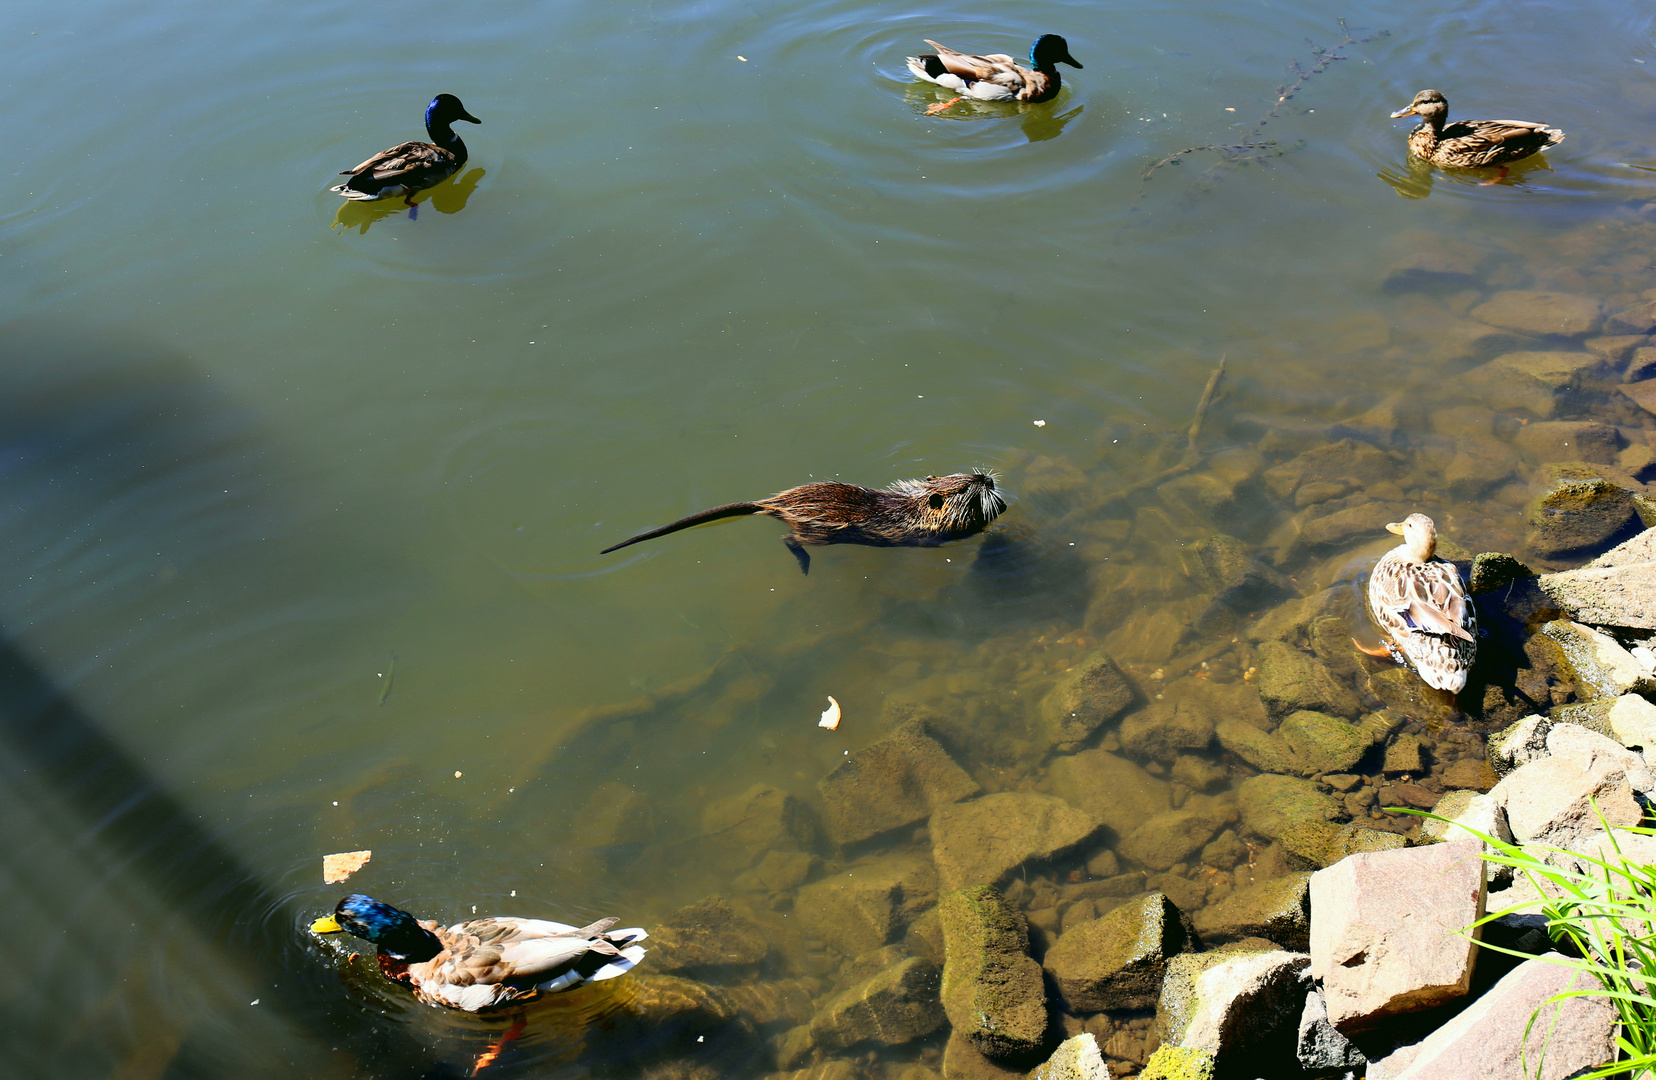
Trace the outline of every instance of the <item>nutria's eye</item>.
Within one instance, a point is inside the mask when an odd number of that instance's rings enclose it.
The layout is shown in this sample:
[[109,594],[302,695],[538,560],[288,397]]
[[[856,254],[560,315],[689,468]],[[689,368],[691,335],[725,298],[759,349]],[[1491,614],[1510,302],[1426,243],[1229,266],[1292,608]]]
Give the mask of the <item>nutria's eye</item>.
[[928,475],[924,478],[924,482],[932,482],[936,481],[937,477],[933,475]]
[[941,494],[933,492],[929,497],[928,504],[933,509],[940,509],[944,504],[944,498]]

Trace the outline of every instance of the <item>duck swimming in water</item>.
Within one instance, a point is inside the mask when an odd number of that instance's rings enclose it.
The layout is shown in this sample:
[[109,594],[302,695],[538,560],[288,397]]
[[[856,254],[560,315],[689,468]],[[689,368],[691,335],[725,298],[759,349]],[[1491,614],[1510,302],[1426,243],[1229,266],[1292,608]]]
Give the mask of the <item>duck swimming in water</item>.
[[1456,121],[1452,124],[1447,123],[1448,104],[1440,92],[1429,89],[1418,93],[1409,106],[1390,114],[1393,119],[1415,114],[1424,120],[1408,136],[1408,149],[1413,155],[1443,167],[1468,168],[1500,166],[1502,171],[1497,181],[1506,173],[1505,165],[1561,143],[1565,137],[1564,132],[1536,122],[1505,120]]
[[451,126],[456,119],[480,125],[480,120],[469,114],[458,97],[446,93],[435,96],[426,108],[425,123],[431,143],[411,141],[384,150],[351,169],[342,171],[340,175],[350,175],[351,179],[329,190],[349,200],[374,200],[400,195],[410,207],[414,206],[413,195],[438,183],[457,172],[468,158],[467,147]]
[[1454,565],[1435,556],[1437,537],[1433,519],[1417,512],[1400,523],[1389,523],[1386,530],[1404,537],[1404,543],[1385,554],[1375,566],[1368,580],[1367,598],[1371,616],[1389,642],[1387,650],[1362,650],[1371,655],[1392,655],[1401,662],[1407,662],[1430,687],[1457,693],[1464,688],[1478,648],[1476,610]]
[[1045,102],[1056,96],[1061,87],[1061,79],[1055,65],[1061,62],[1082,70],[1082,65],[1071,56],[1065,38],[1056,34],[1044,34],[1032,44],[1029,67],[1022,67],[1008,54],[972,55],[961,53],[930,40],[925,41],[938,52],[907,58],[907,66],[915,76],[956,91],[959,97],[928,107],[927,112],[935,114],[946,110],[964,97],[987,101]]
[[389,979],[410,986],[421,1001],[474,1013],[534,996],[539,992],[558,992],[623,975],[645,957],[645,949],[637,943],[649,936],[640,928],[612,930],[618,919],[608,918],[581,928],[555,922],[503,916],[468,920],[446,928],[361,894],[349,894],[337,903],[334,914],[316,920],[309,927],[314,934],[349,933],[377,945],[379,965]]

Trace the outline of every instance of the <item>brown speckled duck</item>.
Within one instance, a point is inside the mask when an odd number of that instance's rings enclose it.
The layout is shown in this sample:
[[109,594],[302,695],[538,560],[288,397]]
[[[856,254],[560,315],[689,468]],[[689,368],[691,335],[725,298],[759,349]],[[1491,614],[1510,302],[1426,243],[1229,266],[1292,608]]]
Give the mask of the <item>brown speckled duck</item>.
[[[1389,523],[1386,530],[1404,536],[1404,543],[1385,554],[1371,571],[1367,592],[1370,613],[1387,640],[1387,652],[1399,661],[1408,663],[1430,687],[1457,693],[1464,688],[1478,648],[1476,612],[1455,565],[1436,557],[1436,529],[1431,517],[1415,512],[1400,523]],[[1383,655],[1366,649],[1372,655]]]
[[1446,99],[1439,91],[1428,89],[1418,93],[1409,106],[1391,114],[1394,119],[1414,114],[1423,120],[1408,136],[1409,151],[1416,156],[1440,166],[1458,168],[1503,167],[1510,163],[1562,142],[1566,135],[1561,131],[1539,123],[1510,120],[1447,121],[1448,107]]
[[541,992],[558,992],[625,974],[646,955],[638,942],[649,936],[641,928],[611,930],[618,920],[611,917],[581,928],[555,922],[511,917],[490,917],[465,921],[446,928],[361,894],[349,894],[338,903],[334,913],[311,923],[311,932],[321,934],[347,932],[377,945],[380,966],[388,977],[411,987],[421,1001],[473,1013],[535,996]]

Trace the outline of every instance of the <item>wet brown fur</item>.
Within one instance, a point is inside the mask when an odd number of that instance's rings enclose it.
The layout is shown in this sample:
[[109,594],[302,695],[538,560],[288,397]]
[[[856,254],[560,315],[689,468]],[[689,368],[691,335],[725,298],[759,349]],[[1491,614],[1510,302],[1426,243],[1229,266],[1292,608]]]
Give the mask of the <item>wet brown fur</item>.
[[783,538],[805,573],[809,572],[809,556],[802,545],[857,544],[868,546],[936,546],[981,532],[1006,507],[993,478],[984,472],[899,481],[882,490],[830,481],[801,485],[761,500],[717,506],[631,538],[604,550],[605,554],[639,542],[728,517],[763,514],[777,518],[790,526],[791,534]]

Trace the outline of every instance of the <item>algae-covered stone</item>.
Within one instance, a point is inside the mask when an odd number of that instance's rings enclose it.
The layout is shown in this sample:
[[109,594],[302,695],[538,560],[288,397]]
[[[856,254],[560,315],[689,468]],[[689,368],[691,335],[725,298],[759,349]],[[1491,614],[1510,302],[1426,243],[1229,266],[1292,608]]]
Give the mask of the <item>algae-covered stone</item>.
[[1102,825],[1097,818],[1055,797],[1031,793],[999,792],[967,803],[938,807],[930,823],[934,860],[944,888],[952,889],[974,884],[995,884],[1026,860],[1048,858],[1088,840]]
[[1280,717],[1301,710],[1318,711],[1353,718],[1360,710],[1360,703],[1355,693],[1336,679],[1310,656],[1283,642],[1265,641],[1258,646],[1256,683],[1260,697],[1272,715]]
[[1089,749],[1076,754],[1054,759],[1048,768],[1052,793],[1100,820],[1118,835],[1124,834],[1146,819],[1167,810],[1171,804],[1169,783],[1150,775],[1141,766],[1100,749]]
[[752,918],[738,911],[722,896],[712,896],[681,909],[652,931],[651,966],[658,971],[671,973],[687,969],[756,964],[767,954],[766,936]]
[[984,1055],[995,1058],[1019,1058],[1040,1049],[1047,1027],[1046,999],[1041,966],[1028,956],[1028,927],[1022,913],[991,886],[981,885],[943,894],[939,906],[945,953],[941,995],[944,1008],[955,1032],[965,1034]]
[[1162,1043],[1178,1043],[1197,1007],[1197,980],[1207,970],[1246,955],[1280,951],[1273,943],[1260,939],[1246,939],[1224,944],[1204,952],[1180,954],[1169,959],[1157,1003],[1154,1025],[1157,1036]]
[[1212,594],[1214,601],[1240,612],[1254,611],[1291,593],[1291,586],[1280,574],[1261,563],[1250,546],[1235,537],[1221,534],[1200,540],[1187,549],[1186,572],[1202,591]]
[[794,914],[802,929],[851,957],[876,949],[893,940],[917,916],[935,903],[937,892],[937,874],[930,861],[916,855],[896,854],[851,866],[831,876],[801,888],[795,897]]
[[1326,821],[1337,815],[1341,805],[1311,782],[1300,778],[1268,774],[1264,774],[1244,780],[1238,789],[1238,802],[1244,826],[1253,834],[1273,840],[1292,824],[1303,821]]
[[1215,726],[1213,718],[1204,710],[1183,702],[1169,704],[1158,702],[1127,717],[1122,723],[1119,734],[1123,749],[1135,757],[1171,762],[1187,751],[1206,749],[1212,739]]
[[1538,337],[1584,337],[1597,331],[1602,324],[1603,315],[1600,302],[1592,297],[1567,293],[1523,290],[1504,290],[1469,311],[1472,318],[1492,326]]
[[1507,553],[1480,553],[1474,557],[1470,575],[1469,591],[1475,595],[1500,589],[1515,581],[1535,576],[1534,571]]
[[1214,1058],[1211,1052],[1202,1049],[1171,1046],[1161,1046],[1152,1054],[1139,1076],[1139,1080],[1214,1080]]
[[1433,808],[1433,814],[1442,819],[1424,819],[1419,832],[1419,842],[1423,844],[1470,838],[1474,832],[1508,843],[1513,840],[1504,815],[1496,801],[1490,795],[1467,790],[1459,790],[1446,793]]
[[1109,1071],[1095,1036],[1090,1032],[1084,1032],[1061,1043],[1048,1060],[1031,1074],[1029,1080],[1110,1080]]
[[1118,854],[1158,870],[1165,870],[1199,850],[1222,828],[1238,819],[1235,805],[1194,797],[1181,808],[1158,815],[1144,822],[1124,837],[1118,847]]
[[1331,865],[1352,854],[1407,847],[1407,840],[1395,833],[1349,825],[1340,825],[1328,822],[1303,822],[1289,827],[1277,839],[1290,866],[1299,870],[1315,870]]
[[1218,785],[1228,777],[1229,773],[1225,767],[1207,759],[1184,754],[1175,760],[1171,773],[1172,780],[1198,792],[1205,791]]
[[886,737],[850,755],[817,785],[823,799],[827,829],[836,844],[850,844],[924,819],[939,806],[970,797],[981,789],[930,734],[920,719],[906,721]]
[[945,1014],[938,995],[940,979],[937,966],[919,957],[911,957],[836,995],[821,1008],[808,1027],[811,1041],[816,1048],[832,1052],[863,1042],[897,1045],[934,1032],[945,1023]]
[[1198,943],[1186,917],[1159,891],[1119,906],[1105,915],[1067,930],[1046,954],[1043,964],[1072,1012],[1081,1013],[1113,1009],[1150,1008],[1156,1000],[1168,957],[1195,950]]
[[1217,724],[1216,733],[1221,746],[1261,772],[1293,775],[1309,775],[1313,771],[1280,739],[1273,734],[1241,720],[1227,719]]
[[1560,478],[1530,505],[1526,522],[1527,546],[1543,559],[1558,559],[1602,551],[1630,538],[1643,528],[1631,493],[1602,478],[1592,477],[1578,479]]
[[1263,938],[1291,951],[1305,951],[1309,940],[1309,889],[1310,873],[1289,874],[1240,888],[1196,913],[1195,926],[1205,941],[1223,943],[1249,938]]
[[1264,478],[1267,487],[1280,498],[1289,499],[1303,484],[1336,481],[1365,487],[1393,478],[1397,466],[1386,453],[1367,443],[1345,439],[1308,450],[1289,461],[1265,471]]
[[1021,1065],[1003,1064],[981,1054],[970,1039],[952,1030],[943,1050],[941,1065],[942,1080],[1024,1080],[1026,1074]]
[[1514,434],[1514,441],[1532,460],[1544,462],[1558,461],[1583,462],[1614,465],[1625,441],[1616,427],[1593,421],[1551,421],[1531,424],[1521,428]]
[[1133,690],[1111,657],[1103,653],[1099,653],[1073,668],[1042,702],[1042,712],[1050,739],[1054,744],[1081,741],[1092,735],[1101,725],[1119,715],[1134,700]]
[[1249,850],[1233,830],[1227,829],[1202,849],[1201,860],[1203,864],[1222,870],[1229,870],[1249,857]]
[[1417,736],[1406,734],[1398,736],[1386,750],[1383,765],[1383,771],[1388,774],[1405,773],[1418,773],[1423,771],[1422,742]]
[[1313,773],[1342,772],[1355,766],[1368,751],[1371,741],[1366,731],[1340,718],[1319,712],[1304,710],[1292,713],[1285,718],[1275,733]]

